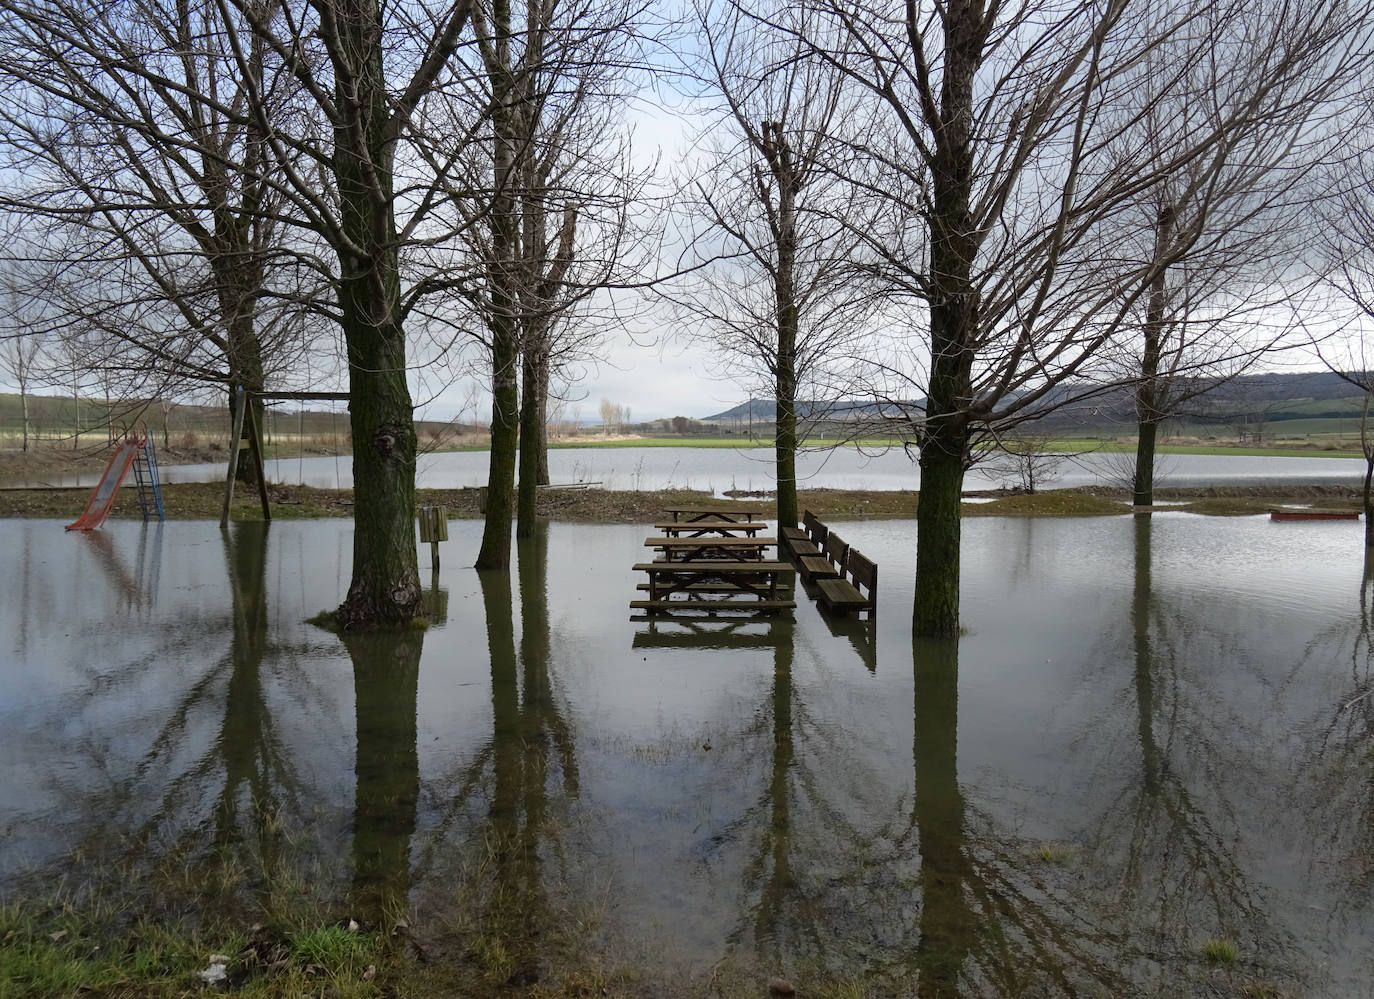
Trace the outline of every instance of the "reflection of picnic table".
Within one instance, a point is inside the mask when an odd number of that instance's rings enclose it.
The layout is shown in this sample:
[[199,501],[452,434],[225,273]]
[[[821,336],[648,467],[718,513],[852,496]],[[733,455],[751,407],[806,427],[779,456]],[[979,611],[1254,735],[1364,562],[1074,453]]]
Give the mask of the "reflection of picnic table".
[[655,613],[682,611],[714,613],[721,611],[741,611],[751,613],[771,613],[795,607],[795,602],[779,593],[779,578],[794,570],[789,563],[775,560],[734,561],[716,559],[697,561],[659,561],[635,564],[634,570],[647,573],[649,578],[648,599],[631,601],[631,609]]
[[700,520],[689,522],[667,522],[654,524],[654,528],[671,537],[699,537],[710,534],[716,534],[724,536],[738,536],[742,535],[752,537],[769,526],[766,522],[754,521]]
[[763,511],[756,509],[746,509],[735,507],[666,507],[665,512],[671,515],[674,522],[688,522],[693,523],[709,520],[716,520],[737,523],[751,522]]
[[646,538],[644,545],[663,551],[665,561],[671,562],[715,560],[755,561],[763,559],[765,549],[775,544],[777,539],[769,537],[740,538],[736,537],[677,537],[659,536]]

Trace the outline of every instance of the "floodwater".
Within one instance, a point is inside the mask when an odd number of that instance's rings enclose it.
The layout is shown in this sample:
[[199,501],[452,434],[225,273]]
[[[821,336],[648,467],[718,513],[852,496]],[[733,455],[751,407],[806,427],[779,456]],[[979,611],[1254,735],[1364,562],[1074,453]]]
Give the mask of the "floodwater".
[[[914,525],[897,521],[835,524],[849,541],[878,558],[882,586],[876,622],[829,621],[802,594],[794,621],[689,627],[629,619],[646,527],[549,524],[506,577],[472,571],[481,524],[454,521],[430,595],[433,627],[397,638],[343,641],[301,622],[340,600],[348,583],[351,522],[111,524],[89,535],[64,535],[56,521],[0,520],[8,576],[0,611],[0,896],[193,862],[213,850],[235,850],[249,876],[291,854],[317,897],[410,908],[415,927],[436,927],[456,905],[479,914],[499,894],[531,935],[595,924],[587,946],[664,974],[699,982],[724,965],[803,978],[808,967],[854,975],[877,995],[1231,995],[1252,984],[1313,997],[1374,996],[1374,793],[1369,754],[1374,732],[1373,616],[1360,525],[1158,514],[1151,518],[977,519],[964,524],[964,638],[914,644],[909,636]],[[1206,964],[1198,949],[1211,936],[1235,941],[1241,957],[1224,972]]]
[[[653,490],[678,487],[707,490],[719,496],[730,490],[770,490],[775,488],[775,466],[771,449],[632,447],[623,448],[556,448],[549,451],[550,475],[554,483],[596,482],[609,489]],[[1291,482],[1359,485],[1365,462],[1355,458],[1224,455],[1160,455],[1157,467],[1156,486],[1262,485],[1277,482]],[[883,490],[917,489],[920,481],[918,464],[901,449],[879,450],[844,448],[804,451],[797,457],[800,488]],[[1128,454],[1090,453],[1047,464],[1040,486],[1129,485]],[[417,461],[417,484],[422,488],[460,488],[487,484],[489,451],[423,454]],[[339,489],[353,485],[350,456],[270,459],[265,465],[270,481]],[[162,473],[167,482],[223,481],[226,464],[166,466]],[[968,471],[964,487],[971,490],[1020,485],[1018,478],[985,463]],[[44,479],[52,485],[95,485],[98,475]]]

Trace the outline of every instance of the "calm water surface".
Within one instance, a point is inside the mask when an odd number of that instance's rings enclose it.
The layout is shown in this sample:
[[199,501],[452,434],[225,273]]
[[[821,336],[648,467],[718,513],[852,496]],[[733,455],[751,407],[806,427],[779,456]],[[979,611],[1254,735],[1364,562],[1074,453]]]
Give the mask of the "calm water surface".
[[[875,624],[829,621],[802,599],[793,622],[690,628],[628,619],[646,526],[552,525],[518,554],[510,578],[471,571],[481,524],[455,520],[430,597],[434,627],[399,640],[342,642],[301,622],[341,598],[348,582],[351,523],[339,521],[233,525],[114,522],[89,535],[64,535],[57,522],[0,520],[8,577],[0,603],[0,896],[191,862],[212,850],[234,850],[249,873],[293,857],[322,896],[414,909],[417,926],[438,926],[455,904],[479,909],[500,887],[535,929],[597,914],[596,947],[661,971],[701,979],[722,963],[770,974],[817,966],[859,975],[877,994],[1208,995],[1261,981],[1303,996],[1374,996],[1374,814],[1371,590],[1363,575],[1361,525],[1155,515],[1152,519],[979,519],[965,523],[965,638],[913,646],[909,633],[915,530],[910,522],[854,522],[839,529],[881,565],[881,607]],[[1242,953],[1237,970],[1217,973],[1197,956],[1201,940],[1232,938]]]
[[[675,487],[709,490],[719,495],[731,489],[768,490],[775,488],[775,466],[770,449],[652,447],[648,448],[574,448],[549,450],[550,476],[554,483],[599,482],[606,488],[652,490]],[[1364,461],[1352,458],[1221,455],[1162,455],[1158,461],[1157,486],[1258,485],[1280,480],[1355,485],[1362,481]],[[898,490],[919,488],[919,468],[902,450],[862,451],[847,447],[829,451],[805,451],[797,457],[800,488]],[[486,485],[490,453],[483,451],[420,455],[417,464],[417,484],[423,488],[454,488]],[[352,487],[351,457],[270,460],[266,463],[269,480],[326,488]],[[1085,454],[1057,465],[1042,484],[1052,487],[1129,483],[1130,475],[1122,471],[1125,455]],[[223,481],[226,464],[164,467],[164,479],[170,482]],[[986,466],[976,466],[966,475],[965,488],[973,490],[1020,484],[1016,478]],[[52,485],[96,485],[98,475],[45,478]]]

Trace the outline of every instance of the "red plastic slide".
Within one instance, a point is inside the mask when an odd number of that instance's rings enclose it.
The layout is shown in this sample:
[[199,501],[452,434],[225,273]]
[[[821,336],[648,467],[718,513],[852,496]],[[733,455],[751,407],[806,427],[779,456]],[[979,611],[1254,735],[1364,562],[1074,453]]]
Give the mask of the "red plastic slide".
[[66,530],[91,530],[101,526],[113,508],[116,495],[141,445],[134,439],[128,436],[118,448],[108,464],[82,515],[74,522],[66,526]]

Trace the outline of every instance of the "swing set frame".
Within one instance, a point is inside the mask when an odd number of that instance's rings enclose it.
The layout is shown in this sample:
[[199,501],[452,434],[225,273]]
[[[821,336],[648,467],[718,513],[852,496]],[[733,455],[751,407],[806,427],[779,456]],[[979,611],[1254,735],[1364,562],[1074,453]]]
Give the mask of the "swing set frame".
[[220,527],[227,527],[240,455],[244,445],[244,429],[248,432],[247,442],[252,451],[263,518],[266,522],[272,519],[266,485],[260,435],[252,404],[258,400],[285,400],[350,401],[350,393],[310,392],[251,392],[240,386],[234,388],[236,407],[231,436],[231,443]]

